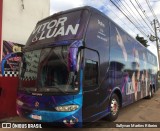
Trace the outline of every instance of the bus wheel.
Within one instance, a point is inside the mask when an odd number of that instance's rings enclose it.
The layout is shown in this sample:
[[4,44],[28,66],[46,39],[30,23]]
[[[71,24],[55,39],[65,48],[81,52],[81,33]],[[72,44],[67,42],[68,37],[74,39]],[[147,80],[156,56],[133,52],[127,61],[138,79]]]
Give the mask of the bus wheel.
[[153,95],[153,91],[152,87],[150,87],[149,94],[147,97],[149,99],[151,99]]
[[115,121],[117,119],[119,112],[120,107],[119,100],[118,96],[115,94],[113,94],[110,101],[110,114],[108,116],[109,121]]

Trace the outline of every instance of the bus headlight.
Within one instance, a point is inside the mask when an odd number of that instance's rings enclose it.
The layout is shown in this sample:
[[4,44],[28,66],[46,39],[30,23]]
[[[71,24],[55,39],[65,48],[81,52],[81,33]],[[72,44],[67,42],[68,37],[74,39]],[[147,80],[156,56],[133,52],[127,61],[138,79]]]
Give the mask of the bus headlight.
[[22,101],[18,100],[16,101],[17,105],[22,106],[24,103]]
[[68,105],[64,106],[58,106],[54,108],[58,111],[73,111],[79,108],[79,105]]

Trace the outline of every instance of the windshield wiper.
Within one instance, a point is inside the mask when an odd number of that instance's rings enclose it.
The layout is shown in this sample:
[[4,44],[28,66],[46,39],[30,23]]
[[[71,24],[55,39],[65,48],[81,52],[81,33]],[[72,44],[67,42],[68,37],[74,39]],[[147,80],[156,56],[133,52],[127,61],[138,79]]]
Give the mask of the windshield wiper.
[[[69,94],[58,87],[56,86],[46,86],[48,87],[52,87],[52,89],[55,88],[64,94]],[[49,90],[50,90],[50,89],[49,88]]]
[[30,93],[32,92],[28,89],[24,88],[26,87],[21,88],[23,87],[19,88],[19,90],[24,91],[28,93]]

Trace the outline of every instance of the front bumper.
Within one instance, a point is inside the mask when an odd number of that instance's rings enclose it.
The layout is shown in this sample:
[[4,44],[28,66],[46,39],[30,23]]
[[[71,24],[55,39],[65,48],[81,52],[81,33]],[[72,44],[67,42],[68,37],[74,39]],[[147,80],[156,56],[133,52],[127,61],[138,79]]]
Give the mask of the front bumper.
[[82,109],[80,108],[74,111],[68,112],[49,111],[43,110],[30,109],[22,107],[23,106],[17,106],[17,113],[19,116],[39,122],[52,123],[54,124],[58,123],[57,125],[61,124],[66,126],[69,127],[81,127],[82,125]]

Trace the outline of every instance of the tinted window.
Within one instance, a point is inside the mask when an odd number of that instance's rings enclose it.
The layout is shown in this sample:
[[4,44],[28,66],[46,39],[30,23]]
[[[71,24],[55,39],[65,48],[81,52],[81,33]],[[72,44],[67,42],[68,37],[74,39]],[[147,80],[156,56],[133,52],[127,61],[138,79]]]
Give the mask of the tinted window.
[[41,50],[34,50],[36,51],[26,52],[25,52],[23,57],[22,59],[20,72],[21,76],[21,86],[27,88],[25,87],[29,87],[32,88],[36,86],[35,84],[36,84],[37,75],[38,71],[38,64],[40,56]]
[[94,86],[98,84],[98,62],[97,62],[90,60],[86,60],[85,68],[84,79],[84,86],[86,87],[90,86]]
[[[78,87],[74,88],[74,82],[76,77],[75,72],[69,70],[69,66],[68,55],[69,51],[68,46],[57,46],[59,47],[49,48],[45,48],[41,50],[37,50],[29,52],[25,52],[22,60],[20,73],[21,75],[21,79],[20,84],[21,82],[20,88],[21,90],[34,91],[39,90],[37,91],[43,92],[47,92],[51,91],[57,93],[64,92],[62,93],[74,92],[78,91]],[[30,87],[29,90],[25,88]]]
[[89,11],[87,10],[79,10],[81,11],[77,11],[66,13],[59,15],[54,15],[44,20],[39,22],[31,34],[27,42],[26,46],[29,46],[33,44],[39,45],[40,44],[52,43],[56,41],[68,40],[75,39],[80,39],[82,38],[84,33],[83,33],[86,27],[85,27],[89,17]]

